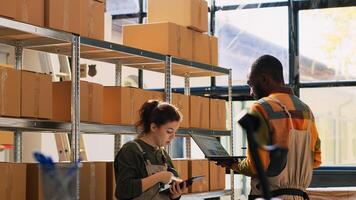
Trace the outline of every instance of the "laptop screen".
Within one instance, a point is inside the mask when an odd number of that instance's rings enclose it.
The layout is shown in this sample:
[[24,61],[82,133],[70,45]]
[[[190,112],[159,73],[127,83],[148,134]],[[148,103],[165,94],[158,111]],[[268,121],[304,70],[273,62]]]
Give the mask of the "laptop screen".
[[217,138],[209,136],[200,135],[196,134],[190,134],[193,139],[205,155],[207,158],[212,157],[225,157],[230,155],[228,153],[217,139]]

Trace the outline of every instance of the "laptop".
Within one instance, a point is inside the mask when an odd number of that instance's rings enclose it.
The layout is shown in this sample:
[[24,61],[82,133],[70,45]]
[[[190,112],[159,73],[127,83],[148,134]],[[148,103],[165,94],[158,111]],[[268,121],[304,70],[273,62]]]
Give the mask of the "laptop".
[[229,154],[215,137],[197,134],[189,134],[202,151],[207,159],[210,160],[220,162],[218,161],[239,162],[245,158],[247,157],[243,156],[230,156]]

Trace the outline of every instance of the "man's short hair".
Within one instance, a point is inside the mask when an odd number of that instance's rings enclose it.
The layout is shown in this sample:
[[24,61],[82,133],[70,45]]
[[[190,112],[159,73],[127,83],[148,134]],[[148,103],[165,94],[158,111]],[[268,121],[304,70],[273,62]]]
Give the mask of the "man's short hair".
[[252,64],[251,69],[251,73],[256,74],[265,74],[269,76],[275,81],[279,83],[284,83],[283,72],[283,67],[281,63],[278,59],[273,56],[269,55],[264,55],[260,57]]

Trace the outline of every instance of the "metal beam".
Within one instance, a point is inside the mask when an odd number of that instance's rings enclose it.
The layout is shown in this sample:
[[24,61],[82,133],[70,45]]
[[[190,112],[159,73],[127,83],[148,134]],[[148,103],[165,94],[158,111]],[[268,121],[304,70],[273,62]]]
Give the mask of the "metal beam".
[[243,4],[228,5],[224,6],[218,6],[216,7],[216,11],[228,11],[240,9],[256,9],[260,8],[277,7],[288,6],[288,2],[286,1],[281,1],[279,2],[273,2],[261,3]]
[[298,10],[294,7],[293,0],[289,0],[288,14],[289,40],[289,84],[291,85],[295,95],[299,97],[299,83],[300,79],[299,72],[299,40],[298,29],[299,25]]
[[319,9],[325,8],[329,8],[346,7],[356,6],[356,1],[354,0],[312,0],[303,0],[301,1],[294,1],[294,7],[298,9],[299,10]]
[[[71,160],[74,163],[78,162],[80,158],[80,66],[79,68],[80,58],[79,54],[80,52],[80,36],[74,36],[74,40],[72,43],[72,57],[71,55],[72,60],[71,64],[72,70],[72,77],[71,110],[71,151],[72,155]],[[77,173],[76,180],[75,199],[79,199],[80,195],[80,173]]]

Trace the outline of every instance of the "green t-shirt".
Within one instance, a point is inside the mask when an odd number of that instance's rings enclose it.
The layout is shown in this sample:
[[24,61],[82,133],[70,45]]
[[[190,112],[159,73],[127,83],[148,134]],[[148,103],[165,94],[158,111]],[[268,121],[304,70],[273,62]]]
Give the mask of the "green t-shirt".
[[[119,197],[120,200],[132,199],[140,195],[142,191],[141,179],[148,176],[145,165],[144,159],[142,153],[139,149],[136,144],[132,142],[127,142],[129,143],[124,144],[118,153],[115,158],[114,165],[115,170],[116,190],[116,197]],[[156,149],[152,146],[139,139],[135,141],[141,146],[141,147],[146,154],[146,158],[150,161],[152,165],[164,165],[163,152],[165,155],[166,161],[168,166],[173,167],[171,159],[167,152],[160,149]]]

